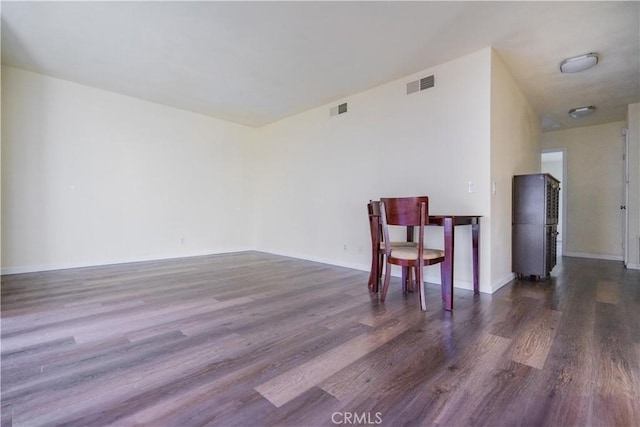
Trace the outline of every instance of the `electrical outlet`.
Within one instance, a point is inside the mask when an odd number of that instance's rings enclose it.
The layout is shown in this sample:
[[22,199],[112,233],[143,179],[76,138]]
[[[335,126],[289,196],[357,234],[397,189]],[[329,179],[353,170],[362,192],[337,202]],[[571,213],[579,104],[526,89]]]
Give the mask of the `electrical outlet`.
[[468,184],[468,193],[475,193],[476,190],[475,183],[471,181],[469,181]]

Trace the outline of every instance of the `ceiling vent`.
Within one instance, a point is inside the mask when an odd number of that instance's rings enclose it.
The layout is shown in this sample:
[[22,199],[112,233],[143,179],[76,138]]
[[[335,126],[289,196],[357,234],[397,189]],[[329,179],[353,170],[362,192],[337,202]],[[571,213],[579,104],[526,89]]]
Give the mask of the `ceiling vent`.
[[415,81],[410,82],[406,84],[407,95],[427,89],[431,88],[435,86],[435,79],[434,74],[420,79]]
[[347,111],[347,103],[343,103],[330,109],[330,116],[334,116],[346,113]]

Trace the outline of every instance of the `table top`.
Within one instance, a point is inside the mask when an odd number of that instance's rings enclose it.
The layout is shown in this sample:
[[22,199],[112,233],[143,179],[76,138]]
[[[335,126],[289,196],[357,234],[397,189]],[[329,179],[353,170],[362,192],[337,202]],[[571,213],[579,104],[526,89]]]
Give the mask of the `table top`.
[[[443,225],[446,218],[450,218],[454,220],[455,225],[479,225],[479,221],[482,215],[429,215],[429,225]],[[375,218],[379,218],[381,216],[378,214],[370,214],[370,216]]]
[[429,224],[442,225],[445,219],[449,218],[453,219],[454,225],[469,225],[467,224],[475,225],[479,224],[479,219],[483,216],[479,215],[429,215]]

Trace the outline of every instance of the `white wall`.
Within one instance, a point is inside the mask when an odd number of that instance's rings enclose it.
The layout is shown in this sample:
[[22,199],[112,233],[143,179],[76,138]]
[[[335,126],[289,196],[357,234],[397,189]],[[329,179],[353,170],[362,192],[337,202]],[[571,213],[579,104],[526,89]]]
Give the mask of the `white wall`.
[[540,145],[539,140],[541,132],[539,119],[499,57],[495,51],[492,54],[491,85],[491,187],[495,182],[495,193],[492,187],[491,204],[491,276],[492,292],[504,285],[514,278],[511,261],[512,247],[511,233],[512,229],[512,184],[514,175],[536,173],[540,171]]
[[[490,47],[461,58],[313,110],[286,119],[257,130],[8,67],[4,73],[3,162],[3,272],[20,271],[254,249],[368,270],[370,263],[370,239],[365,207],[367,200],[387,196],[430,195],[430,213],[482,214],[480,290],[491,293],[511,279],[511,175],[539,170],[538,122],[517,86]],[[470,289],[473,284],[469,226],[456,229],[455,286]],[[406,83],[434,73],[436,87],[406,96]],[[432,228],[427,239],[434,246],[442,246],[442,229]],[[349,113],[330,118],[329,109],[345,100]],[[427,281],[440,283],[439,267],[427,268]],[[471,181],[476,191],[467,192]],[[498,191],[491,195],[494,180]]]
[[635,104],[629,105],[628,110],[626,125],[629,130],[628,138],[629,174],[629,198],[627,206],[627,210],[629,215],[629,227],[627,236],[629,248],[628,268],[640,269],[640,103]]
[[[2,184],[2,150],[0,149],[0,189]],[[1,58],[1,48],[2,44],[1,40],[2,28],[2,20],[0,19],[0,56]],[[0,244],[0,274],[1,270],[2,262],[1,264],[2,256],[2,245]],[[1,130],[2,124],[0,120],[0,147],[1,149],[2,143],[2,134]],[[3,228],[0,225],[0,242],[2,241]],[[2,211],[2,198],[0,195],[0,216]],[[0,101],[0,118],[2,117],[2,104]],[[2,11],[2,3],[0,0],[0,17],[1,18],[2,14],[1,9]],[[1,83],[2,77],[2,68],[0,65],[0,81]],[[0,84],[0,100],[2,99],[2,88],[1,90],[2,85]],[[1,223],[1,216],[0,221]]]
[[622,215],[619,207],[622,200],[622,148],[623,144],[622,133],[624,122],[616,122],[602,125],[575,128],[566,130],[547,132],[542,135],[542,148],[547,149],[566,149],[567,176],[565,176],[566,226],[563,243],[565,255],[618,260],[622,260]]
[[[341,100],[348,103],[348,113],[330,118],[329,111],[337,102],[283,120],[260,129],[260,142],[257,148],[254,217],[256,247],[262,250],[368,270],[370,264],[370,241],[366,209],[367,200],[388,196],[429,195],[431,213],[446,213],[490,215],[489,182],[489,113],[491,48],[478,52]],[[472,275],[469,226],[458,230],[456,236],[455,272],[456,286],[471,288]],[[481,231],[481,290],[488,291],[491,276],[488,261],[490,234]],[[435,88],[406,96],[406,82],[435,74]],[[439,266],[427,268],[427,281],[439,283]],[[442,229],[432,229],[431,242],[442,245]],[[469,181],[476,183],[476,193],[467,192]]]
[[247,161],[255,130],[204,116],[8,67],[2,67],[2,261],[3,273],[174,257],[248,249],[251,245],[251,197],[250,166]]

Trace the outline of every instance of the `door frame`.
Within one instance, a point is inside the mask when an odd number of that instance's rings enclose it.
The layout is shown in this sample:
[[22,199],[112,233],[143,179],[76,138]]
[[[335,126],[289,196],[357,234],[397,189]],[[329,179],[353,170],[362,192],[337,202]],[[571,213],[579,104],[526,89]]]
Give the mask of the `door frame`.
[[566,222],[567,222],[567,197],[568,185],[567,162],[567,152],[566,148],[550,148],[550,149],[541,149],[541,165],[542,163],[542,155],[546,153],[560,153],[562,156],[562,172],[563,176],[560,185],[561,191],[560,193],[562,201],[562,209],[560,221],[561,221],[562,235],[561,256],[565,255],[568,238]]
[[627,209],[629,200],[629,168],[628,149],[629,143],[628,132],[629,134],[628,128],[622,128],[623,146],[623,189],[621,210],[624,205],[622,226],[623,262],[624,266],[627,267],[629,256],[629,245],[630,241],[628,233],[629,227],[629,209]]

